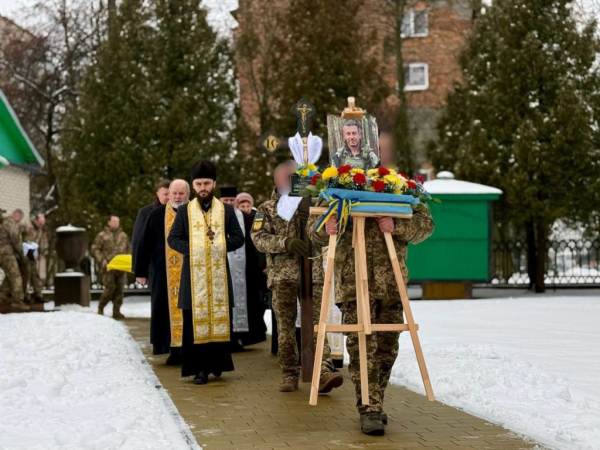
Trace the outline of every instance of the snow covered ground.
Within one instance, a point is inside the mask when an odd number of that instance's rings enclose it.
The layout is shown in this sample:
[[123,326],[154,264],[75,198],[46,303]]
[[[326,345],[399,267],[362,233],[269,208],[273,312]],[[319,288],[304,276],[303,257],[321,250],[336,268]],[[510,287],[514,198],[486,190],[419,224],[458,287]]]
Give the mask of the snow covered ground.
[[0,450],[78,450],[82,449],[103,450],[199,449],[189,430],[124,325],[107,317],[70,311],[65,312],[0,315]]
[[[151,313],[150,298],[149,296],[131,296],[125,298],[120,311],[128,318],[150,318]],[[98,308],[98,300],[90,301],[90,307],[84,307],[74,304],[63,305],[58,307],[56,307],[62,311],[66,311],[83,312],[96,313]],[[111,302],[106,307],[104,311],[105,316],[112,317],[113,308]],[[45,303],[45,309],[50,310],[55,308],[54,302]]]
[[[573,449],[600,450],[600,297],[580,296],[559,297],[550,295],[541,297],[446,301],[411,301],[416,322],[421,326],[419,333],[435,394],[438,400],[528,436],[550,447],[562,450]],[[391,382],[424,394],[422,382],[408,332],[400,337],[400,355],[394,368]]]

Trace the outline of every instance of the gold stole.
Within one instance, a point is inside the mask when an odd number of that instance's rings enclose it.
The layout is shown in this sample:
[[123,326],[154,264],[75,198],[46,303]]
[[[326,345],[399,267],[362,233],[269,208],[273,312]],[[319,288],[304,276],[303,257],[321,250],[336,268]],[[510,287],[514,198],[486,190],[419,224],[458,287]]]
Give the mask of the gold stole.
[[230,328],[228,287],[226,257],[225,209],[223,203],[213,198],[210,210],[206,214],[201,208],[197,198],[187,205],[188,211],[190,235],[190,266],[194,343],[199,344],[211,342],[226,342],[230,340]]
[[171,347],[182,347],[182,338],[183,324],[182,311],[178,307],[178,300],[183,259],[183,255],[170,248],[167,242],[167,238],[176,216],[176,213],[168,202],[165,209],[165,250],[166,262],[167,284],[169,312],[170,318],[171,340]]

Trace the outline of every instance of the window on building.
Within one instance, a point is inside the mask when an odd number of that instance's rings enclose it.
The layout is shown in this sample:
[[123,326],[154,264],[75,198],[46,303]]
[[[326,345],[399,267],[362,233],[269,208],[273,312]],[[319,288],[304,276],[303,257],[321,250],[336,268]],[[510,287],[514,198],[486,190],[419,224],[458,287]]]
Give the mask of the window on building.
[[428,87],[428,65],[425,63],[412,63],[405,66],[404,71],[404,79],[405,83],[404,87],[405,91],[409,91],[426,90]]
[[403,17],[401,35],[403,38],[414,37],[426,37],[428,34],[428,15],[427,10],[410,10],[405,13]]

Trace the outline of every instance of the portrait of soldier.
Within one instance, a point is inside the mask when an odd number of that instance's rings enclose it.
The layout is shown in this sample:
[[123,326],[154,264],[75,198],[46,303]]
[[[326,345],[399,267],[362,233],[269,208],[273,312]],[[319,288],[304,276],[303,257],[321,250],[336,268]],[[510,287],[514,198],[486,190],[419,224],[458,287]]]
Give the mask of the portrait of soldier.
[[376,152],[371,149],[369,145],[363,137],[363,132],[357,120],[351,119],[343,120],[342,131],[343,146],[338,149],[332,157],[332,164],[337,167],[346,165],[367,170],[377,167],[379,163],[379,157]]

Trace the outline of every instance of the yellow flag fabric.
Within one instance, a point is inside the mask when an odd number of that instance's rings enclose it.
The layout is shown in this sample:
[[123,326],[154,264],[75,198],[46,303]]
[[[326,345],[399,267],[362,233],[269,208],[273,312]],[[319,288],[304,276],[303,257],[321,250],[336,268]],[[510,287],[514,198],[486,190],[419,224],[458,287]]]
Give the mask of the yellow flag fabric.
[[120,254],[122,255],[117,255],[109,262],[107,266],[107,270],[115,270],[127,272],[133,272],[132,267],[132,254]]

